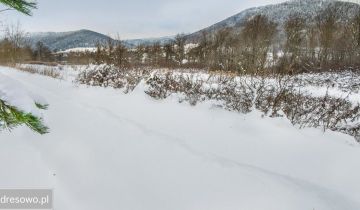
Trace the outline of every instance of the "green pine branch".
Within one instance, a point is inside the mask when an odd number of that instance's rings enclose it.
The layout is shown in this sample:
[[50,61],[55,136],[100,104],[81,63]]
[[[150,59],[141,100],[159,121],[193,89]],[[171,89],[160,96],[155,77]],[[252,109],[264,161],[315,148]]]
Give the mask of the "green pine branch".
[[36,9],[37,7],[37,3],[33,1],[23,0],[0,0],[0,4],[1,3],[20,12],[30,16],[32,13],[31,14],[32,9]]
[[[49,132],[49,128],[43,125],[42,119],[30,113],[24,112],[15,107],[8,104],[4,101],[0,99],[0,130],[5,129],[11,130],[16,127],[21,125],[25,125],[34,131],[40,134],[45,134]],[[31,15],[32,9],[37,9],[37,3],[31,0],[0,0],[0,2],[10,8],[18,11],[27,15]],[[44,105],[37,103],[34,104],[40,109],[47,109],[49,105]]]
[[[49,132],[49,128],[44,125],[41,118],[38,117],[30,113],[27,113],[22,111],[15,107],[8,104],[4,101],[0,99],[0,130],[5,129],[11,130],[12,129],[19,126],[24,125],[28,127],[34,131],[40,134],[45,134]],[[42,109],[46,109],[48,105],[41,105],[37,103],[36,102],[36,106]]]

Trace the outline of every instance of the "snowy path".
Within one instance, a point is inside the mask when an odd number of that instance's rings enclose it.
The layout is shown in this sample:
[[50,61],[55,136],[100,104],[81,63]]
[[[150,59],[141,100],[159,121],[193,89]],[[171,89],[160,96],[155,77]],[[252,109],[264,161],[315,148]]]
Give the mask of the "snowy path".
[[360,146],[354,143],[352,138],[342,134],[330,132],[324,134],[318,129],[299,130],[293,127],[284,119],[261,119],[258,113],[242,115],[212,108],[205,104],[194,107],[172,101],[155,101],[146,96],[140,89],[129,95],[110,89],[79,87],[67,81],[60,81],[44,77],[0,68],[0,78],[5,76],[23,85],[28,90],[46,99],[51,108],[43,113],[52,133],[44,136],[34,134],[26,128],[15,129],[12,133],[0,132],[0,159],[3,169],[0,173],[0,188],[55,188],[55,209],[94,210],[100,209],[169,210],[215,209],[230,210],[246,209],[289,210],[353,210],[360,209]]

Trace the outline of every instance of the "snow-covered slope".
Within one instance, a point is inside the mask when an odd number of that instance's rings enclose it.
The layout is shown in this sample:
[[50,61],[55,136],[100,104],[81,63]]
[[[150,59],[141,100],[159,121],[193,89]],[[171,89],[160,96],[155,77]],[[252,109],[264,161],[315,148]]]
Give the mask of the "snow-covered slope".
[[[59,51],[65,51],[71,49],[88,48],[92,48],[96,47],[96,43],[100,42],[101,43],[106,43],[109,39],[116,43],[116,40],[106,35],[96,32],[88,30],[78,30],[80,31],[62,32],[44,32],[32,33],[28,34],[28,38],[32,45],[33,46],[40,41],[42,42],[52,50]],[[167,37],[154,38],[140,39],[134,39],[124,40],[123,43],[128,47],[133,47],[142,44],[147,45],[155,43],[155,42],[164,43],[171,41],[174,38],[171,36]]]
[[105,42],[111,38],[107,36],[93,31],[87,30],[78,30],[80,31],[62,32],[55,32],[33,33],[29,33],[29,39],[33,46],[40,41],[42,42],[52,50],[65,50],[73,48],[79,48],[79,47],[83,48],[94,47],[97,42]]
[[62,81],[37,75],[33,75],[6,68],[0,68],[0,78],[5,77],[17,81],[20,86],[45,98],[50,106],[44,117],[52,131],[48,135],[38,136],[25,127],[16,129],[12,133],[0,132],[0,158],[3,169],[0,174],[0,187],[5,188],[55,188],[55,209],[80,210],[116,209],[151,210],[193,210],[197,209],[216,210],[220,209],[225,210],[244,209],[265,210],[353,210],[360,209],[360,183],[358,179],[360,175],[360,146],[349,136],[332,132],[323,133],[317,129],[298,130],[283,118],[272,119],[264,118],[257,112],[246,115],[229,112],[203,104],[193,107],[170,100],[156,101],[145,95],[141,85],[131,94],[126,95],[117,90],[82,86],[77,86],[70,81]]
[[27,113],[31,113],[41,117],[41,115],[38,108],[36,107],[35,103],[43,104],[47,104],[46,100],[23,87],[21,83],[18,82],[18,81],[4,75],[0,73],[0,99],[11,105],[16,107],[22,111],[23,111]]
[[346,1],[326,0],[290,0],[283,3],[251,8],[243,11],[220,22],[192,34],[188,36],[190,40],[196,40],[202,36],[202,33],[213,33],[221,29],[228,27],[237,29],[242,27],[247,20],[252,17],[259,14],[267,16],[271,20],[277,23],[281,26],[284,22],[290,15],[295,14],[299,15],[304,18],[310,23],[314,20],[315,16],[319,14],[323,10],[329,6],[336,6],[338,15],[340,21],[346,21],[354,17],[358,13],[360,6],[354,3]]
[[132,47],[140,45],[140,44],[145,45],[150,45],[156,43],[165,44],[170,42],[173,41],[175,36],[164,36],[166,37],[151,38],[135,39],[131,39],[123,40],[125,41],[123,42]]

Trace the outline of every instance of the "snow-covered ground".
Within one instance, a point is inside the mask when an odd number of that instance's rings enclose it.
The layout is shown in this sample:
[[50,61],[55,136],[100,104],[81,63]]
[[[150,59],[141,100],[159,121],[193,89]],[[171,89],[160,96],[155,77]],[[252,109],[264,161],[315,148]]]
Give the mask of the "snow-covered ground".
[[62,53],[64,54],[69,53],[84,52],[96,52],[97,48],[93,47],[80,47],[76,48],[73,48],[62,51],[56,52],[58,53]]
[[0,67],[0,81],[15,82],[17,87],[27,91],[29,95],[37,95],[51,105],[43,114],[46,123],[51,129],[49,134],[42,136],[35,134],[26,127],[17,128],[10,133],[6,131],[0,132],[0,159],[2,166],[0,174],[0,188],[53,188],[55,193],[55,209],[77,210],[120,209],[145,210],[240,210],[360,210],[360,145],[351,137],[341,133],[329,132],[324,133],[319,129],[306,129],[300,130],[294,127],[284,118],[262,118],[260,113],[255,111],[246,115],[226,111],[204,103],[192,107],[170,98],[158,102],[144,93],[144,85],[139,85],[130,95],[110,88],[89,87],[78,85],[67,79],[61,80]]

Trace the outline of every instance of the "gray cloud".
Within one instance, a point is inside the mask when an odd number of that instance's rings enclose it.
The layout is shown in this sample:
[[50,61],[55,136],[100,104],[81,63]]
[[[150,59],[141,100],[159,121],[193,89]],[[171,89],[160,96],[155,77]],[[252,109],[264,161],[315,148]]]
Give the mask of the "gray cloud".
[[154,37],[171,35],[182,32],[187,33],[196,31],[237,13],[247,8],[257,6],[280,2],[285,0],[150,0],[103,0],[99,1],[87,0],[38,0],[39,9],[35,11],[33,17],[27,17],[12,11],[0,14],[0,19],[6,22],[10,22],[19,21],[24,29],[31,32],[38,31],[65,31],[83,29],[88,29],[111,35],[119,34],[123,38],[131,38]]

